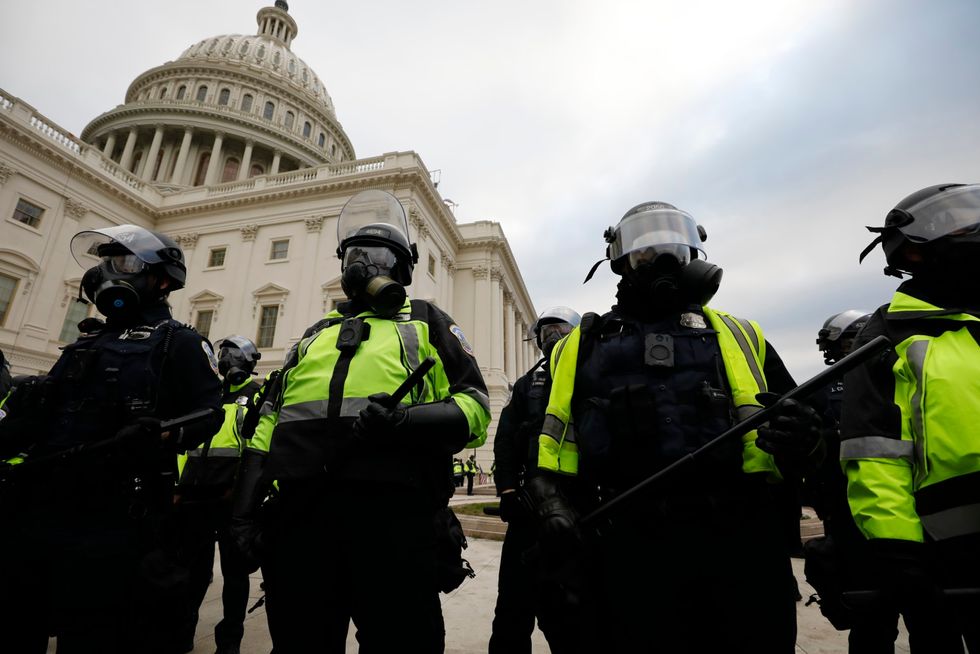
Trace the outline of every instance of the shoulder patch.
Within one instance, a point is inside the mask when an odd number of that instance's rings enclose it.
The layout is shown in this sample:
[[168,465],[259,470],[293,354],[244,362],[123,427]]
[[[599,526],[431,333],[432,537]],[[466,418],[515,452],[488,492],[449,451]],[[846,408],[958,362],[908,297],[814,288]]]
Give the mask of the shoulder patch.
[[220,377],[218,363],[212,348],[206,340],[201,340],[201,346],[208,359],[208,361],[215,375]]
[[464,351],[471,356],[475,356],[473,349],[466,338],[461,328],[457,324],[452,324],[449,328],[450,333],[452,333],[460,343]]

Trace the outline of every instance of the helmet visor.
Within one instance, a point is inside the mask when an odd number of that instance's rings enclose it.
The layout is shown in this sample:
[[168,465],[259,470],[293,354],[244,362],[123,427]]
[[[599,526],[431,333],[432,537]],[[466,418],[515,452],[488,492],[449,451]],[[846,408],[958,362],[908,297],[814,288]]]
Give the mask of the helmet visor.
[[249,362],[257,360],[259,358],[257,349],[253,343],[248,339],[238,335],[234,335],[219,340],[215,343],[215,347],[221,351],[234,348],[241,351]]
[[980,232],[980,185],[968,185],[961,187],[953,188],[925,199],[907,210],[914,218],[913,222],[899,228],[904,235],[913,241],[928,242],[946,236],[958,236]]
[[409,233],[405,211],[400,202],[392,194],[379,190],[369,190],[357,194],[348,201],[341,212],[337,225],[337,238],[339,244],[362,228],[371,225],[379,230],[378,237],[383,238],[390,238],[389,233],[381,233],[386,227],[399,231],[407,242]]
[[685,212],[675,209],[652,209],[627,216],[615,228],[616,239],[610,245],[610,259],[615,260],[634,251],[649,248],[659,249],[663,246],[683,246],[687,248],[695,248],[703,253],[700,236],[697,229],[697,225],[691,216]]
[[371,246],[353,245],[348,247],[344,253],[342,269],[347,269],[351,264],[359,263],[366,266],[370,275],[387,275],[393,270],[397,262],[397,258],[394,252],[388,248],[381,246]]
[[[121,225],[97,230],[88,230],[80,232],[73,237],[70,246],[71,253],[76,262],[83,268],[88,269],[92,264],[86,259],[84,255],[103,256],[102,248],[109,244],[117,244],[146,264],[156,264],[164,261],[159,252],[166,250],[167,246],[156,237],[153,233],[146,229],[135,225]],[[112,255],[120,252],[111,252]]]
[[656,259],[662,255],[669,255],[673,257],[683,266],[690,262],[691,258],[691,247],[686,245],[669,244],[639,248],[631,251],[627,255],[631,269],[636,269],[643,264],[652,264]]
[[146,268],[146,264],[135,255],[127,254],[129,255],[120,255],[104,256],[103,260],[107,262],[113,271],[120,274],[135,274],[141,272]]
[[835,341],[839,339],[842,333],[859,320],[866,317],[868,315],[858,310],[847,310],[836,315],[829,319],[818,335],[830,341]]
[[540,329],[540,342],[546,343],[552,340],[557,341],[570,333],[574,329],[572,325],[566,322],[556,322],[543,325]]

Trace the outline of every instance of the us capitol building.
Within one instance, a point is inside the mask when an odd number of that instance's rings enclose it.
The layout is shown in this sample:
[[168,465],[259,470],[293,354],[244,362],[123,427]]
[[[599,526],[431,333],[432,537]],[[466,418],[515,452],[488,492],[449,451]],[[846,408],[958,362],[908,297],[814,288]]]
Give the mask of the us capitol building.
[[[392,152],[358,159],[322,81],[290,48],[299,30],[283,0],[259,10],[257,34],[215,36],[188,47],[177,59],[146,71],[129,84],[124,103],[91,120],[78,139],[23,101],[0,89],[0,326],[0,345],[16,374],[45,373],[59,356],[59,347],[76,339],[78,322],[95,309],[76,300],[83,271],[69,255],[69,239],[79,231],[132,222],[173,236],[184,249],[188,270],[187,287],[171,296],[174,316],[213,340],[236,333],[254,339],[261,351],[260,376],[277,366],[305,329],[344,298],[336,255],[336,221],[345,202],[360,190],[381,189],[393,193],[405,207],[420,255],[409,296],[431,301],[453,316],[472,344],[488,386],[495,418],[507,400],[508,386],[534,363],[540,352],[523,338],[537,315],[500,224],[487,220],[458,224],[419,156],[413,152]],[[485,447],[478,457],[487,469],[492,453]]]

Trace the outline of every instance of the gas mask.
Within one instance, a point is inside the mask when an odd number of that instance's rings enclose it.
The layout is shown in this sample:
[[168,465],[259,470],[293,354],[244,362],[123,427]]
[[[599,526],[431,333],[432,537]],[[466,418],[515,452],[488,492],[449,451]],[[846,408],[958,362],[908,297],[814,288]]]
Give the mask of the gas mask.
[[400,311],[404,304],[407,294],[405,288],[391,277],[398,262],[395,254],[388,248],[381,246],[372,246],[350,245],[344,253],[341,286],[349,298],[364,301],[377,315],[384,317],[392,317]]
[[93,302],[101,313],[111,319],[125,319],[137,315],[141,304],[153,294],[156,281],[147,271],[147,265],[133,254],[120,254],[102,257],[102,263],[86,271],[80,285],[80,292]]
[[223,347],[219,350],[218,361],[218,366],[219,374],[232,386],[238,386],[249,380],[255,363],[248,361],[246,354],[236,347]]
[[672,307],[681,307],[690,304],[706,305],[719,289],[723,269],[700,259],[691,259],[691,248],[684,245],[662,245],[629,252],[628,265],[624,273],[634,287],[654,302]]
[[546,357],[550,357],[551,351],[558,342],[572,331],[573,326],[566,322],[554,322],[544,324],[540,326],[537,338],[539,347]]

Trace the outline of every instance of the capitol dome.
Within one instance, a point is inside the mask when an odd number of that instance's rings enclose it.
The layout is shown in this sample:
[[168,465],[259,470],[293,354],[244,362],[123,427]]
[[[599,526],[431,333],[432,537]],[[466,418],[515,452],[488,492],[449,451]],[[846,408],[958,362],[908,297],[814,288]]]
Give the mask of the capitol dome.
[[354,150],[336,116],[332,100],[319,76],[289,47],[299,31],[285,1],[277,0],[275,6],[262,8],[257,13],[258,32],[253,35],[223,35],[204,39],[184,50],[178,58],[144,72],[129,85],[124,103],[92,120],[83,130],[81,139],[102,149],[104,154],[140,179],[166,190],[218,184],[356,159]]

